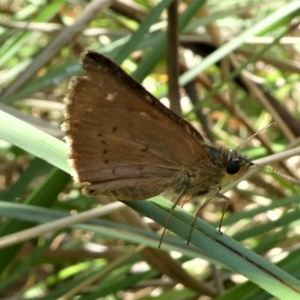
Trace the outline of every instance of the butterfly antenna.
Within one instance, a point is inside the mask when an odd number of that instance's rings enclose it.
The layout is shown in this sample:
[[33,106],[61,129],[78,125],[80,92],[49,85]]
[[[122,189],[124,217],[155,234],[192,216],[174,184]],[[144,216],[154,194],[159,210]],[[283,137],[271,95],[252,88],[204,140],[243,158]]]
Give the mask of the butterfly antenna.
[[237,150],[243,145],[256,136],[262,132],[266,130],[272,126],[276,126],[276,122],[274,122],[266,126],[252,135],[240,144],[235,150]]
[[[300,180],[275,170],[274,170],[271,168],[258,164],[252,162],[253,164],[268,171],[273,173],[277,175],[294,184],[295,185],[300,186]],[[255,133],[240,144],[236,149],[237,150],[243,145],[248,142],[248,141],[262,132],[268,129],[273,126],[276,126],[276,122],[273,122],[263,128],[257,132]]]
[[281,177],[295,185],[300,187],[300,180],[297,179],[286,174],[280,172],[268,167],[258,164],[252,162],[253,164],[254,165],[266,170],[275,174]]

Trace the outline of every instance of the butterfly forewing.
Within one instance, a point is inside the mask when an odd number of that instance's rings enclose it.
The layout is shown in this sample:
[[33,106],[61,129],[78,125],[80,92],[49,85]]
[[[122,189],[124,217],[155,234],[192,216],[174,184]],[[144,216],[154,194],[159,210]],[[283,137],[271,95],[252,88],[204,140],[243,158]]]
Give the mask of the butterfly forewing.
[[208,155],[202,146],[203,140],[200,134],[189,124],[162,105],[162,104],[114,63],[100,54],[93,52],[87,52],[82,59],[82,64],[87,76],[74,78],[70,83],[66,100],[66,125],[67,137],[71,150],[71,162],[75,171],[75,179],[80,182],[90,182],[90,191],[97,193],[120,197],[130,200],[157,195],[170,186],[184,170],[194,166],[202,161],[208,161]]

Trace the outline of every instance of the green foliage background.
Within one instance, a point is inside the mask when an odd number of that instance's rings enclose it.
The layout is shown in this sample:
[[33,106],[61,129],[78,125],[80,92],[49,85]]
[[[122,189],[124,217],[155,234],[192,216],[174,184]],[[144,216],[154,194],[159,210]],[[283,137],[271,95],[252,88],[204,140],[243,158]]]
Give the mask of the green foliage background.
[[[90,198],[83,196],[71,180],[66,148],[60,126],[63,122],[63,101],[69,78],[83,73],[79,61],[80,54],[88,49],[100,52],[112,58],[156,96],[165,102],[168,94],[167,66],[176,60],[176,49],[167,45],[179,36],[180,90],[182,115],[200,130],[202,134],[231,148],[236,148],[254,132],[274,121],[278,124],[242,146],[242,151],[262,164],[276,162],[272,168],[293,177],[299,177],[300,98],[299,93],[299,1],[203,1],[199,0],[173,1],[169,0],[111,1],[1,1],[0,44],[0,198],[1,232],[0,245],[0,299],[275,299],[300,299],[299,264],[299,187],[274,173],[262,169],[236,186],[231,185],[229,195],[231,205],[222,225],[223,236],[217,230],[223,204],[211,203],[202,212],[203,219],[196,222],[189,245],[186,245],[196,205],[189,204],[183,208],[176,208],[168,226],[170,233],[164,238],[160,251],[158,247],[160,236],[158,224],[164,225],[172,204],[160,196],[149,200],[126,203],[130,208],[104,197]],[[197,97],[191,97],[187,85],[197,90]],[[178,31],[173,12],[178,5]],[[176,99],[171,98],[171,107],[176,107]],[[168,36],[165,29],[168,23],[171,29]]]

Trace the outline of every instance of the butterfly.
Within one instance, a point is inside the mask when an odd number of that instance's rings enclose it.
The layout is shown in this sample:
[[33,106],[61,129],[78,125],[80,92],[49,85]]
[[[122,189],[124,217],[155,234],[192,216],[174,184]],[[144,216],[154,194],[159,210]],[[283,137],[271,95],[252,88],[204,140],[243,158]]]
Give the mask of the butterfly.
[[84,184],[84,192],[89,195],[105,195],[120,200],[131,201],[145,199],[161,194],[171,195],[174,206],[201,197],[206,199],[197,212],[215,197],[229,200],[220,191],[224,184],[235,180],[242,176],[253,164],[247,157],[234,150],[206,143],[201,135],[193,126],[166,107],[143,87],[112,61],[99,53],[88,51],[82,56],[81,64],[86,72],[85,76],[73,78],[70,82],[65,100],[66,104],[66,117],[65,124],[66,138],[69,150],[69,160],[72,167],[74,180]]

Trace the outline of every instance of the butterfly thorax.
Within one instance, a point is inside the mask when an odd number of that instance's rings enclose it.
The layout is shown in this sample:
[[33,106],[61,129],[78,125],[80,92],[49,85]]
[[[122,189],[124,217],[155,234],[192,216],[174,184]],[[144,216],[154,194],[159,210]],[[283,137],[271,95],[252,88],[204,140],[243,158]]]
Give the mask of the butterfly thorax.
[[174,183],[173,187],[176,194],[180,194],[184,190],[185,190],[184,194],[189,197],[203,196],[210,193],[211,191],[222,187],[226,183],[234,181],[243,175],[249,168],[252,164],[250,160],[246,157],[238,153],[237,151],[205,144],[203,146],[210,159],[208,160],[202,160],[193,166],[185,167],[183,171]]

